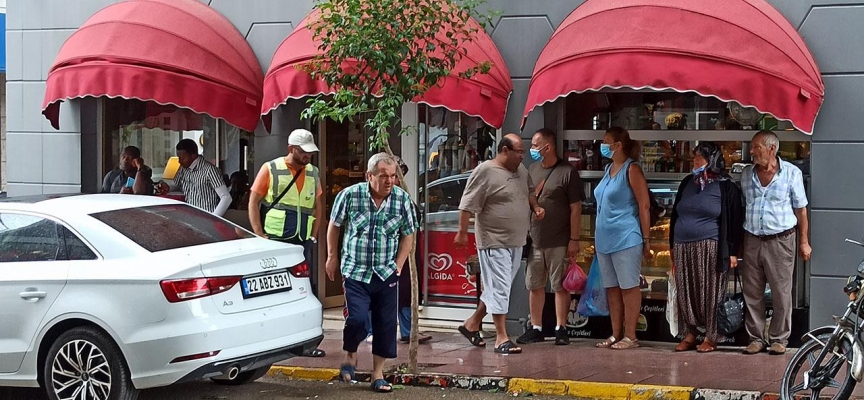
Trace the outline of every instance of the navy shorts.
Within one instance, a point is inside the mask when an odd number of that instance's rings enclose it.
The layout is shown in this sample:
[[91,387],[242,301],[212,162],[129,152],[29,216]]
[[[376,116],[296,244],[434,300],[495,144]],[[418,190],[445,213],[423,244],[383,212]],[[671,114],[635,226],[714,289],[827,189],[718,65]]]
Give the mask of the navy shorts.
[[397,290],[398,276],[394,273],[383,282],[378,276],[373,274],[372,280],[368,284],[349,279],[343,281],[346,305],[344,311],[344,315],[346,319],[343,334],[343,350],[352,353],[356,353],[359,345],[367,336],[366,324],[367,316],[371,313],[372,335],[373,333],[372,354],[384,358],[396,358],[397,300]]

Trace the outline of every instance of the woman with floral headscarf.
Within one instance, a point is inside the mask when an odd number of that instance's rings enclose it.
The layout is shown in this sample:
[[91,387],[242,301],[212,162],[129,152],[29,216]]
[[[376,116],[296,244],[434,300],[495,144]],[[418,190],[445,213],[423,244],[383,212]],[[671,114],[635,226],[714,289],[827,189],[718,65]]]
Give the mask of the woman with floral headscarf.
[[[676,351],[696,350],[700,352],[710,352],[716,349],[719,338],[717,326],[717,307],[724,297],[727,286],[727,274],[730,268],[736,268],[743,235],[743,224],[744,212],[741,191],[725,172],[726,164],[720,147],[712,142],[701,142],[693,151],[693,173],[684,178],[678,189],[671,218],[669,239],[672,251],[673,267],[678,308],[679,331],[686,333],[683,339],[676,347]],[[705,327],[705,341],[697,346],[696,339],[698,327]]]

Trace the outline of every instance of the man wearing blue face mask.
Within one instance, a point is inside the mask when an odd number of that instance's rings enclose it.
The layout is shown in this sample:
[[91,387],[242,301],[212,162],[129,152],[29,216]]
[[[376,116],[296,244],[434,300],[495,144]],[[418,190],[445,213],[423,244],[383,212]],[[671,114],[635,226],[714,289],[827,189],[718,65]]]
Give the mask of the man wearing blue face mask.
[[570,302],[570,293],[561,286],[569,264],[568,259],[573,260],[579,251],[579,230],[581,215],[581,203],[584,199],[584,191],[577,171],[568,163],[559,158],[557,152],[557,139],[554,132],[544,128],[534,134],[530,151],[531,158],[536,161],[529,168],[529,174],[533,182],[537,183],[533,195],[546,212],[546,217],[541,220],[532,220],[530,233],[532,244],[526,276],[526,287],[530,292],[529,296],[530,316],[532,327],[517,339],[517,343],[524,344],[544,341],[541,327],[547,277],[555,294],[556,316],[555,345],[569,345],[569,337],[565,328]]

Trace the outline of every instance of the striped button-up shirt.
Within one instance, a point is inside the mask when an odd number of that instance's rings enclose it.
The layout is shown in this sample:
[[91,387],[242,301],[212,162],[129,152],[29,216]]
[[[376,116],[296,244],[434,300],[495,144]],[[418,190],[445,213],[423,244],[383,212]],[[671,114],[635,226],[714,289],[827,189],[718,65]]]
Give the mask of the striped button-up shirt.
[[808,204],[804,187],[803,176],[799,168],[792,164],[778,158],[779,169],[768,185],[763,187],[752,165],[745,168],[741,178],[742,190],[745,197],[746,210],[744,227],[747,232],[759,236],[777,234],[795,227],[798,221],[793,209],[805,208]]
[[418,224],[409,195],[399,187],[395,187],[378,209],[373,201],[367,181],[350,186],[339,193],[336,197],[330,219],[336,227],[346,225],[341,254],[341,273],[347,279],[368,283],[372,280],[373,274],[377,275],[381,280],[385,280],[397,271],[396,259],[400,238],[415,232]]
[[220,197],[216,189],[226,184],[225,183],[219,168],[207,162],[201,155],[191,164],[189,168],[180,168],[173,180],[179,187],[184,194],[186,203],[212,213],[215,211],[220,201]]

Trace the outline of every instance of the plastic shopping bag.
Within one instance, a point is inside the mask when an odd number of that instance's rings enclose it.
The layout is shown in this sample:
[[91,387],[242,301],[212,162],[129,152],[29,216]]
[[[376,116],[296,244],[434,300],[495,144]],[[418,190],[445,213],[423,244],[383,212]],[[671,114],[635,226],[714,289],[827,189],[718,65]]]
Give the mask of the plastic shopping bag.
[[602,277],[596,256],[592,263],[588,273],[587,282],[581,296],[578,304],[577,311],[581,316],[589,317],[596,316],[609,316],[609,309],[606,295],[606,291],[602,281]]
[[670,328],[670,332],[673,337],[677,337],[679,332],[679,328],[678,324],[679,318],[677,296],[677,291],[675,285],[674,271],[670,271],[668,274],[668,286],[666,310],[666,319]]
[[570,292],[575,292],[583,290],[587,282],[587,276],[579,265],[574,262],[571,262],[568,268],[566,276],[562,283],[564,289]]

